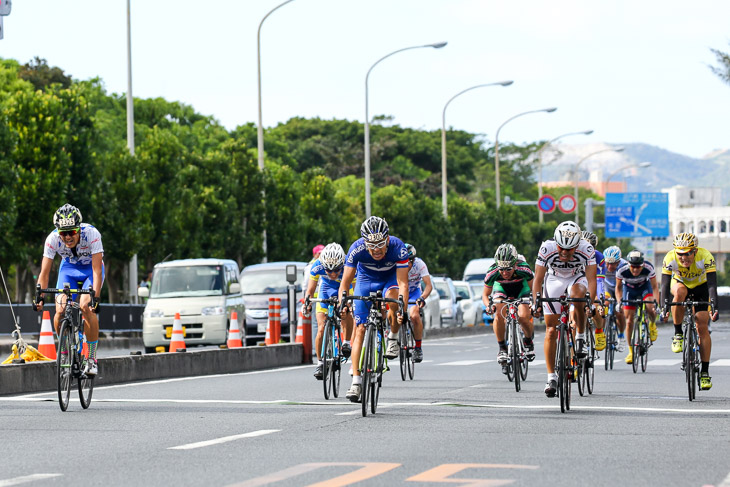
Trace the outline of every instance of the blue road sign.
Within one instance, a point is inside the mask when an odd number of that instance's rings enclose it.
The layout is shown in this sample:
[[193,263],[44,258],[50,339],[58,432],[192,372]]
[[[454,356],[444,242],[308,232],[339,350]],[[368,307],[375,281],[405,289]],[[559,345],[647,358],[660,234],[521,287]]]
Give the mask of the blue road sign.
[[669,237],[668,200],[668,193],[608,193],[606,197],[605,212],[605,231],[606,237]]

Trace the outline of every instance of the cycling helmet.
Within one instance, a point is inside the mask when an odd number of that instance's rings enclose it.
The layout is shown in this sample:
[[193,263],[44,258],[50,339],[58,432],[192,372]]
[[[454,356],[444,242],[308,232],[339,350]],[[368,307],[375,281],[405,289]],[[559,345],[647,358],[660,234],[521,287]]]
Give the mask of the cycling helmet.
[[558,246],[564,249],[571,249],[576,247],[579,245],[581,238],[581,231],[579,226],[573,221],[566,221],[559,224],[556,228],[554,234],[554,238]]
[[673,241],[673,245],[674,249],[687,252],[696,249],[698,245],[698,241],[696,236],[692,233],[680,233],[675,236]]
[[513,267],[517,261],[518,255],[516,248],[511,244],[507,243],[499,246],[495,254],[494,258],[499,269],[508,269]]
[[642,252],[638,250],[634,249],[627,254],[627,260],[631,266],[640,266],[644,264],[644,256]]
[[581,238],[584,240],[588,241],[594,248],[595,249],[597,245],[597,236],[592,232],[586,230],[581,232]]
[[618,263],[621,259],[622,256],[620,248],[617,246],[610,246],[604,250],[604,258],[606,263]]
[[319,257],[319,260],[327,271],[331,271],[338,270],[344,266],[345,260],[345,253],[342,247],[337,243],[333,242],[324,247]]
[[405,246],[408,253],[408,259],[411,260],[415,259],[417,252],[415,248],[412,244],[406,243]]
[[367,243],[385,240],[389,235],[389,228],[387,222],[383,218],[375,216],[371,216],[362,223],[360,231],[361,235]]
[[82,215],[78,208],[69,204],[65,204],[56,210],[54,214],[53,221],[54,226],[60,231],[71,230],[79,228],[82,222]]

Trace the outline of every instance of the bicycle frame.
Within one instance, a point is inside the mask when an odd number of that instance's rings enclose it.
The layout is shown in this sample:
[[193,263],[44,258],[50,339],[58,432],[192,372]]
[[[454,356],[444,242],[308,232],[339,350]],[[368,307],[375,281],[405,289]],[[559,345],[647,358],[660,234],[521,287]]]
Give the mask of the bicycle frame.
[[518,309],[521,304],[531,305],[532,301],[530,297],[525,297],[516,299],[501,299],[494,301],[490,300],[490,306],[496,303],[502,303],[506,306],[502,307],[501,313],[505,320],[506,327],[505,331],[508,350],[507,369],[506,374],[509,381],[514,382],[516,392],[520,392],[521,388],[521,379],[525,380],[527,376],[528,366],[528,362],[523,342],[524,334],[518,318]]
[[605,317],[605,323],[604,328],[606,336],[606,351],[604,359],[604,366],[605,370],[613,369],[614,357],[618,347],[618,331],[616,321],[616,299],[609,297],[604,300],[608,302],[608,311]]
[[691,402],[696,398],[696,392],[700,374],[701,356],[700,358],[699,337],[695,317],[696,313],[695,308],[699,306],[711,307],[710,315],[714,314],[715,305],[713,300],[710,301],[694,301],[672,302],[669,306],[683,306],[685,310],[682,326],[683,332],[683,358],[681,369],[685,371],[685,375],[688,388],[688,397]]
[[636,306],[636,311],[632,333],[630,346],[633,354],[632,368],[634,373],[638,372],[639,362],[641,363],[642,372],[645,372],[648,364],[648,351],[652,344],[650,337],[646,312],[646,304],[652,303],[656,305],[656,301],[647,301],[636,299],[632,300],[622,300],[622,303],[631,306]]

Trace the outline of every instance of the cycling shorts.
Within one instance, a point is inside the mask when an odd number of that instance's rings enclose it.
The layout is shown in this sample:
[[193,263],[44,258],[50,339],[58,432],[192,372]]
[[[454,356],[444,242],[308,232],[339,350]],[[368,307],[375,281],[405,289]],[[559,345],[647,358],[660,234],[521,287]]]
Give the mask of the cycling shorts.
[[[71,289],[88,289],[89,287],[93,287],[93,269],[91,265],[85,266],[68,264],[62,262],[59,269],[58,279],[56,285],[59,289],[63,288],[64,283],[68,283]],[[102,262],[101,276],[102,274],[102,285],[105,275],[105,268]],[[72,295],[72,299],[76,300],[76,294]],[[78,286],[80,282],[82,286]]]
[[[339,283],[323,279],[320,279],[319,284],[316,289],[316,292],[314,298],[324,299],[328,299],[332,297],[337,297],[339,288]],[[327,308],[321,303],[317,303],[316,310],[317,313],[327,313]]]
[[[358,296],[369,296],[371,292],[381,291],[384,297],[388,290],[398,287],[396,275],[393,272],[387,279],[373,279],[369,276],[362,275],[358,274],[354,294]],[[366,322],[372,303],[359,300],[354,300],[354,310],[355,324],[357,326]]]
[[[653,297],[653,290],[650,282],[646,281],[643,285],[634,288],[626,286],[623,286],[622,295],[622,300],[646,300]],[[632,305],[624,305],[623,308],[626,309],[636,309],[636,306]]]
[[519,291],[516,296],[510,295],[499,282],[495,282],[491,295],[493,299],[518,299],[527,296],[531,295],[531,290],[529,286],[526,281],[523,281],[523,286]]
[[[543,297],[558,298],[563,295],[569,296],[572,285],[582,285],[588,291],[588,282],[586,276],[582,274],[564,277],[548,274],[545,278],[543,286]],[[559,303],[543,303],[543,315],[561,314]]]
[[[420,298],[421,298],[422,292],[420,288],[421,287],[419,287],[414,290],[412,289],[409,290],[409,302],[413,301],[414,302]],[[415,306],[415,307],[419,306],[416,304],[408,304],[408,308],[409,310]]]
[[[709,288],[707,282],[706,282],[693,288],[687,288],[687,295],[686,300],[691,301],[700,301],[709,302]],[[704,311],[704,308],[699,308],[699,307],[695,309],[695,312]],[[717,302],[716,304],[716,310],[717,308]]]

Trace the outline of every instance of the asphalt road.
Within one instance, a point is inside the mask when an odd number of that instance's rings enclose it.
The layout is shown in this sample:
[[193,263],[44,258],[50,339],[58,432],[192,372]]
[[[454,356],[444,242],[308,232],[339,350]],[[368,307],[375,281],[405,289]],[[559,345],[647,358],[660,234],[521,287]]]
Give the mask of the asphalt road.
[[[393,485],[424,486],[439,482],[473,486],[512,485],[730,486],[730,322],[713,325],[712,391],[697,393],[697,401],[688,402],[683,372],[679,368],[680,355],[669,352],[671,328],[661,327],[659,339],[651,349],[648,372],[635,374],[621,360],[612,372],[597,368],[595,394],[581,398],[573,387],[573,409],[562,415],[558,399],[547,399],[542,391],[546,379],[541,346],[521,392],[517,393],[495,363],[497,348],[492,334],[424,341],[425,362],[417,366],[415,380],[402,383],[395,360],[386,376],[377,413],[363,418],[359,406],[343,398],[324,401],[321,383],[312,379],[313,366],[100,387],[95,390],[91,408],[83,411],[75,398],[66,413],[60,412],[53,393],[0,397],[0,417],[5,447],[0,465],[0,485],[61,485],[93,483],[104,485],[211,485],[280,486]],[[349,386],[349,377],[343,375],[342,392]]]

